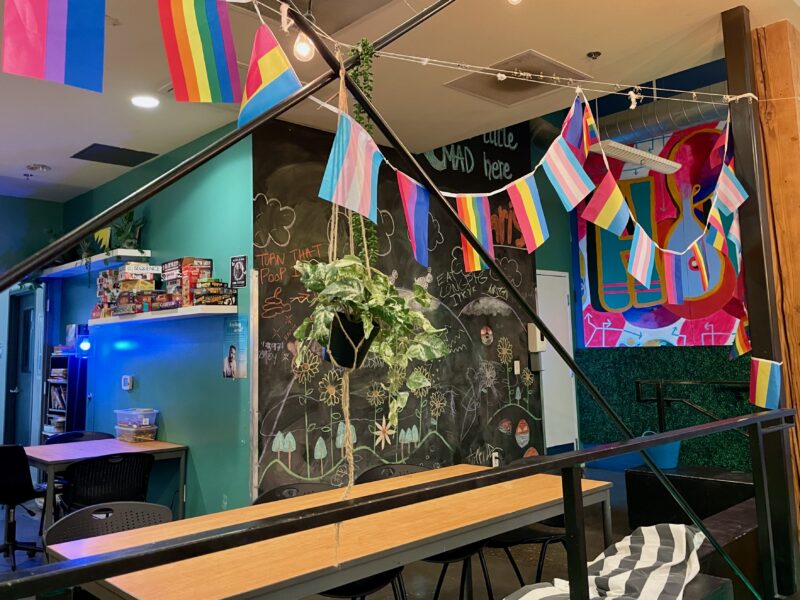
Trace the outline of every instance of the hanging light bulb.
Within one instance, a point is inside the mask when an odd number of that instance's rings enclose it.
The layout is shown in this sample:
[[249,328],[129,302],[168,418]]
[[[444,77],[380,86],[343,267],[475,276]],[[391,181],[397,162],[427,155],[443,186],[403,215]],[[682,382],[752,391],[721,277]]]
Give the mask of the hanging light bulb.
[[301,62],[307,62],[313,59],[315,55],[315,48],[312,42],[304,33],[300,32],[297,37],[294,43],[293,50],[294,57]]
[[[293,53],[296,59],[302,62],[308,62],[314,58],[316,50],[314,45],[307,35],[302,32],[299,32],[293,47]],[[312,4],[312,0],[309,0],[305,17],[312,25],[315,21],[311,11]]]

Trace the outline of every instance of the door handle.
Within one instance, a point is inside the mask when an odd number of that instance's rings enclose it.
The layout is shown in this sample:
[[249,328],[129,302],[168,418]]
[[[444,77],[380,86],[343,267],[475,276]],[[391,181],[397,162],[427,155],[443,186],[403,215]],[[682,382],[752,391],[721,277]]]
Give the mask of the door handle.
[[14,387],[16,388],[10,389],[9,388],[8,393],[16,394],[20,392],[19,391],[18,387]]

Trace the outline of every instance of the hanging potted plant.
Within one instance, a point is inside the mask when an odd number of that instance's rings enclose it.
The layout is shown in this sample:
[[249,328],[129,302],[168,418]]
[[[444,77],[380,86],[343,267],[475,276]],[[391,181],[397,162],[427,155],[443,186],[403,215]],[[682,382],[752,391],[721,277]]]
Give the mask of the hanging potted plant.
[[[429,361],[445,356],[449,351],[440,334],[445,330],[435,328],[419,309],[430,305],[430,297],[425,289],[415,284],[411,294],[403,296],[384,273],[368,268],[358,256],[348,255],[331,262],[299,261],[295,266],[305,287],[316,294],[311,315],[304,320],[294,334],[299,343],[297,356],[301,357],[317,343],[323,348],[323,353],[334,365],[350,370],[358,368],[368,353],[372,353],[394,372],[404,373],[402,382],[393,381],[393,393],[403,384],[412,392],[431,384],[419,370],[405,376],[409,363],[414,360]],[[397,423],[397,416],[406,404],[409,392],[397,392],[390,404],[389,421],[394,427]]]

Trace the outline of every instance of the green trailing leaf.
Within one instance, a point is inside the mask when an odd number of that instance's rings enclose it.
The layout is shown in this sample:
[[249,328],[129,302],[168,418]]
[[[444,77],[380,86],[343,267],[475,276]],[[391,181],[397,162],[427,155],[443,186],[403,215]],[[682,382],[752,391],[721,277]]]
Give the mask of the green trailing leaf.
[[303,356],[316,342],[326,348],[329,344],[331,326],[338,313],[344,313],[349,319],[362,323],[367,337],[377,325],[378,331],[368,352],[389,368],[389,382],[386,388],[392,397],[390,404],[390,417],[396,418],[406,405],[408,391],[400,391],[404,385],[413,392],[432,384],[419,371],[407,376],[408,365],[412,360],[431,361],[445,356],[450,350],[441,335],[444,330],[435,328],[417,307],[430,304],[430,297],[422,287],[415,286],[412,294],[402,295],[385,274],[373,269],[368,270],[360,257],[348,255],[332,263],[300,261],[295,267],[304,286],[317,295],[313,302],[313,311],[294,332],[299,344],[297,356]]

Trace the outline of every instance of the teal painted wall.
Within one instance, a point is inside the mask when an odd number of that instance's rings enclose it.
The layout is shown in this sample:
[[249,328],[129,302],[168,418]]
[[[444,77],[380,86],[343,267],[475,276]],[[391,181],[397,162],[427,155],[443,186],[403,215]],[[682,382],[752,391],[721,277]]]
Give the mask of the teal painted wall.
[[41,248],[49,241],[51,234],[48,230],[61,232],[64,209],[64,204],[33,199],[0,196],[0,272],[4,272],[18,262]]
[[[175,321],[128,324],[93,328],[88,388],[93,397],[87,416],[87,428],[112,432],[115,421],[114,409],[129,407],[154,407],[160,410],[158,438],[189,446],[187,481],[187,514],[191,516],[249,504],[249,379],[227,380],[222,378],[223,342],[223,316]],[[230,256],[252,253],[252,151],[249,137],[146,203],[136,213],[146,218],[142,246],[152,250],[154,264],[184,255],[214,259],[214,275],[228,281]],[[73,226],[113,203],[226,132],[226,127],[67,203],[66,226]],[[78,277],[65,284],[62,294],[62,323],[86,322],[95,299],[94,283],[88,287],[86,278]],[[165,463],[156,469],[151,487],[152,499],[171,505],[176,491],[175,469]],[[239,315],[249,315],[249,288],[239,293]],[[135,388],[127,393],[120,388],[122,374],[134,375]]]

